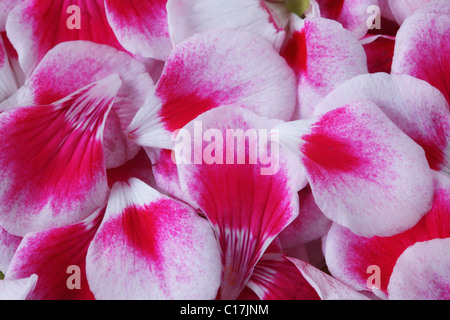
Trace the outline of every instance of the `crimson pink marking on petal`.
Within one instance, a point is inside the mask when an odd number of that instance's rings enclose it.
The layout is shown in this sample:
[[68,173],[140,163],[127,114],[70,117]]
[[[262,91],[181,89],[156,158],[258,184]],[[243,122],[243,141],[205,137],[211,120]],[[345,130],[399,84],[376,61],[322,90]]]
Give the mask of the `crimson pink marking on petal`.
[[283,31],[284,31],[284,27],[283,29],[280,25],[279,26],[275,19],[272,13],[269,8],[265,2],[266,1],[261,0],[260,2],[263,9],[268,13],[268,17],[269,21],[274,27],[278,32]]
[[[371,265],[376,265],[380,267],[381,273],[381,289],[386,291],[389,280],[398,257],[402,254],[405,249],[417,242],[426,241],[437,238],[446,238],[450,237],[450,212],[448,209],[450,205],[450,190],[440,189],[436,191],[433,206],[430,212],[426,215],[412,228],[402,233],[389,237],[381,237],[375,236],[369,239],[352,235],[356,239],[345,244],[353,251],[360,254],[351,256],[352,263],[359,268],[358,272],[364,280],[367,278],[367,268]],[[348,229],[344,232],[350,232]]]
[[145,33],[149,32],[149,33],[156,37],[164,37],[169,34],[168,30],[166,6],[167,0],[144,0],[146,1],[138,0],[107,0],[107,7],[115,12],[119,13],[124,19],[115,19],[114,22],[117,23],[119,28],[128,28],[131,23],[134,28],[142,28],[140,24],[146,21],[139,22],[138,19],[145,17],[146,20],[152,22],[152,28],[143,30],[140,32]]
[[175,97],[169,97],[166,103],[163,104],[160,112],[160,116],[167,130],[172,131],[183,128],[187,123],[194,119],[199,115],[219,105],[213,97],[205,97],[203,98],[199,95],[195,93],[188,93],[188,94]]
[[288,41],[281,54],[286,60],[289,65],[297,74],[301,73],[306,72],[307,66],[307,54],[306,33],[304,28],[300,31],[295,31],[292,36]]
[[[44,56],[48,50],[52,48],[57,44],[65,41],[78,40],[87,40],[98,43],[112,46],[120,50],[124,50],[118,42],[106,19],[104,4],[102,0],[65,0],[56,2],[52,0],[34,0],[29,4],[24,13],[24,19],[32,19],[33,27],[33,35],[37,39],[40,59]],[[67,25],[67,20],[70,15],[65,12],[70,5],[76,5],[80,7],[81,15],[81,29],[68,29]]]

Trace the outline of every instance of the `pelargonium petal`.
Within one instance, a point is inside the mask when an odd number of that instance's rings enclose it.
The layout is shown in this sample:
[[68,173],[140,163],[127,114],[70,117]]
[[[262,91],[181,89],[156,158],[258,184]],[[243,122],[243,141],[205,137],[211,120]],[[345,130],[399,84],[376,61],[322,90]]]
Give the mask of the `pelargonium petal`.
[[401,25],[407,17],[413,14],[414,12],[427,3],[431,0],[388,0],[390,10],[396,21]]
[[[191,208],[180,202],[162,195],[138,179],[132,178],[125,182],[118,182],[112,188],[104,219],[88,250],[86,266],[89,286],[97,299],[214,299],[220,282],[220,256],[214,235],[208,222],[197,215]],[[99,270],[108,270],[100,273]]]
[[318,300],[320,299],[315,290],[304,278],[297,267],[287,258],[282,254],[271,253],[263,255],[256,265],[252,275],[247,285],[261,300]]
[[0,225],[0,272],[5,274],[8,267],[14,254],[18,247],[22,239],[22,237],[15,236],[10,234],[4,229]]
[[24,0],[1,0],[0,2],[0,6],[2,9],[0,13],[0,32],[1,32],[5,31],[5,27],[7,19],[8,16],[11,10],[16,6],[26,1]]
[[377,237],[367,238],[356,235],[346,228],[334,223],[325,239],[324,250],[327,264],[331,273],[337,278],[358,290],[370,290],[367,284],[368,279],[371,274],[368,270],[370,266],[379,267],[380,277],[379,289],[386,293],[393,269],[399,256],[409,247],[417,242],[427,241],[436,238],[450,238],[450,214],[448,210],[450,203],[450,179],[442,174],[434,173],[435,193],[432,209],[415,225],[410,230],[388,237]]
[[105,121],[121,82],[117,75],[113,75],[85,87],[61,100],[49,105],[24,107],[16,108],[0,114],[0,176],[3,182],[0,191],[0,224],[9,232],[16,235],[23,235],[28,232],[50,227],[62,226],[82,220],[105,201],[108,190],[102,142],[102,135]]
[[405,20],[397,34],[392,69],[392,74],[408,74],[426,81],[441,91],[450,104],[450,93],[448,85],[450,82],[450,60],[447,53],[450,51],[450,2],[443,0],[437,0],[430,2],[419,9]]
[[440,92],[426,82],[407,75],[390,75],[382,73],[358,76],[345,82],[325,98],[316,109],[316,114],[322,114],[332,109],[357,100],[369,100],[373,102],[405,133],[424,149],[429,164],[432,169],[450,173],[450,115],[448,103]]
[[143,1],[137,0],[105,0],[106,17],[119,42],[125,49],[134,54],[137,54],[143,57],[148,57],[163,60],[167,57],[172,47],[168,27],[166,4],[168,0],[147,0]]
[[362,43],[367,57],[368,71],[371,73],[381,72],[390,73],[391,71],[392,62],[395,44],[395,36],[379,35],[370,35],[372,36],[367,36],[360,40],[360,43]]
[[15,76],[8,57],[7,51],[3,42],[3,37],[0,37],[0,102],[1,102],[15,93],[18,89],[18,84],[16,80]]
[[448,249],[450,245],[450,238],[444,239],[435,239],[423,242],[419,242],[406,249],[398,259],[392,273],[388,288],[389,298],[395,300],[450,300],[450,252]]
[[332,220],[351,229],[355,233],[366,236],[387,236],[406,230],[418,222],[431,208],[433,193],[433,184],[431,172],[423,149],[395,126],[376,105],[368,101],[352,102],[332,110],[316,119],[301,120],[283,124],[277,127],[280,131],[280,142],[288,146],[292,151],[300,154],[301,161],[305,167],[310,185],[317,204],[323,213]]
[[169,0],[167,2],[168,16],[172,38],[176,44],[196,34],[215,29],[231,29],[251,32],[264,38],[273,44],[276,49],[280,48],[283,42],[285,35],[285,31],[264,1],[255,0]]
[[74,3],[69,0],[56,1],[48,0],[32,0],[24,2],[16,7],[11,11],[6,24],[6,29],[11,40],[19,55],[19,61],[26,75],[30,75],[39,62],[49,50],[59,43],[66,41],[77,40],[87,40],[98,43],[109,45],[118,49],[122,49],[108,23],[106,18],[104,4],[102,0],[88,0],[77,1],[77,5],[80,10],[80,16],[81,20],[79,29],[70,29],[67,24],[73,12],[69,7]]
[[302,243],[306,243],[320,238],[326,234],[331,226],[332,221],[325,216],[317,205],[316,203],[310,187],[308,186],[298,192],[300,208],[299,214],[295,220],[280,233],[279,238],[284,249],[290,248]]
[[[181,189],[191,197],[192,205],[204,213],[212,225],[218,240],[222,255],[223,271],[220,295],[220,299],[233,299],[237,298],[249,279],[255,265],[270,243],[298,214],[298,198],[297,191],[303,187],[306,181],[296,161],[278,150],[278,144],[268,142],[267,137],[272,127],[281,122],[258,116],[249,110],[235,106],[222,106],[209,111],[198,117],[183,128],[178,135],[189,141],[189,136],[193,138],[193,151],[188,151],[192,144],[187,145],[182,144],[184,151],[178,151],[178,143],[174,151],[178,166]],[[270,151],[270,159],[263,159],[262,154],[267,156]],[[210,139],[208,144],[208,138],[202,140],[203,134]],[[258,157],[256,148],[260,149]]]
[[15,255],[7,272],[5,279],[18,279],[27,277],[33,274],[38,275],[39,279],[34,291],[28,298],[32,300],[90,300],[94,299],[87,280],[85,267],[87,250],[99,226],[105,212],[105,208],[96,210],[90,216],[83,221],[75,224],[26,234]]
[[356,291],[329,275],[309,264],[298,259],[287,257],[296,266],[303,276],[315,290],[319,296],[321,300],[367,300],[367,297]]
[[27,278],[14,280],[0,280],[0,300],[25,300],[33,290],[35,286],[38,279],[37,275],[34,274]]
[[[227,30],[216,30],[209,32],[195,35],[174,48],[166,62],[163,72],[155,88],[153,98],[137,113],[128,130],[130,136],[140,145],[164,148],[170,148],[170,133],[180,128],[202,113],[218,106],[239,103],[260,115],[287,120],[291,117],[295,107],[295,76],[286,63],[267,41],[250,33]],[[275,103],[278,107],[274,108]]]
[[302,19],[293,15],[291,22],[291,34],[280,52],[297,75],[298,81],[298,106],[292,119],[296,120],[311,117],[314,111],[314,107],[331,91],[346,80],[368,72],[366,56],[363,47],[353,35],[342,27],[338,22],[322,18],[310,18]]
[[105,45],[98,44],[88,41],[69,41],[57,45],[45,55],[35,70],[27,79],[24,86],[20,88],[11,102],[5,103],[0,109],[6,110],[21,105],[39,104],[39,105],[52,103],[91,83],[104,78],[113,73],[120,75],[122,83],[105,126],[104,140],[106,165],[110,169],[121,165],[135,156],[139,149],[131,140],[127,138],[123,131],[129,124],[139,108],[144,104],[148,94],[153,88],[153,81],[147,73],[145,66],[125,53]]
[[355,33],[356,37],[360,38],[364,36],[368,30],[367,25],[367,20],[372,16],[372,12],[368,10],[370,6],[379,5],[378,0],[315,0],[319,3],[321,16],[325,18],[335,20],[339,22],[347,29]]

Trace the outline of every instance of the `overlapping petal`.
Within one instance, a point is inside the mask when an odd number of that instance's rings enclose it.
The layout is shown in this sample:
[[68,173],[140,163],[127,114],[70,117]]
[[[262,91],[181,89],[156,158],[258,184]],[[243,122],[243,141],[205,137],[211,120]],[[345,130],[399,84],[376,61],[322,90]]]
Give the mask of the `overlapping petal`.
[[[268,143],[267,136],[271,128],[281,121],[260,117],[251,111],[235,106],[222,106],[209,111],[198,117],[183,128],[193,137],[192,152],[176,152],[181,188],[190,195],[194,207],[200,208],[212,225],[218,240],[222,256],[222,279],[220,298],[225,299],[237,298],[249,279],[257,262],[273,239],[298,215],[298,198],[297,191],[305,185],[305,179],[294,158],[277,151],[278,143]],[[270,154],[270,160],[255,156],[258,148],[264,151],[266,158]],[[211,138],[201,139],[207,133],[212,134]],[[183,130],[184,140],[189,135]],[[230,129],[241,131],[236,133]],[[199,132],[198,124],[202,125]]]
[[239,103],[260,115],[287,120],[291,117],[295,107],[295,78],[291,69],[267,41],[250,33],[227,30],[218,30],[195,35],[174,48],[166,62],[163,72],[155,88],[154,93],[145,106],[137,113],[128,130],[130,136],[140,145],[162,148],[171,148],[170,133],[180,128],[202,113],[218,106]]
[[387,236],[406,230],[418,222],[422,216],[428,212],[431,207],[433,192],[432,176],[423,149],[401,131],[390,121],[376,105],[369,101],[361,101],[347,104],[332,110],[317,118],[290,122],[277,127],[280,131],[280,142],[299,155],[307,173],[308,178],[316,203],[324,214],[332,220],[351,229],[355,233],[366,236],[382,235]]
[[298,17],[293,16],[291,20],[291,33],[281,53],[298,77],[298,106],[293,116],[294,120],[311,117],[314,111],[314,107],[331,91],[346,80],[368,72],[366,56],[362,46],[350,31],[344,29],[338,22],[322,18],[307,18],[303,20]]
[[183,203],[162,195],[138,179],[133,178],[125,182],[118,182],[113,186],[104,218],[88,250],[86,261],[87,276],[91,290],[97,299],[213,299],[216,295],[220,280],[220,260],[219,251],[211,228],[208,222]]
[[450,93],[449,89],[450,77],[450,60],[448,54],[450,50],[450,2],[443,0],[434,0],[423,6],[406,19],[397,33],[392,68],[392,74],[407,74],[426,81],[440,90],[450,104]]
[[25,300],[33,290],[36,284],[38,277],[34,274],[27,278],[14,280],[0,280],[0,300]]
[[0,224],[10,233],[23,236],[27,232],[74,223],[83,219],[106,200],[108,190],[102,139],[106,118],[122,82],[116,74],[88,85],[76,92],[52,104],[37,106],[19,107],[0,114],[0,175],[3,182],[0,191]]

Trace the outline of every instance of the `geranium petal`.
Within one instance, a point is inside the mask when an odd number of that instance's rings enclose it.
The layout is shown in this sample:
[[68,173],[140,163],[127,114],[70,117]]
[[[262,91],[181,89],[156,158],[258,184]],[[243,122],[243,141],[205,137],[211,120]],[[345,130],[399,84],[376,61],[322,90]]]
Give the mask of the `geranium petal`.
[[304,278],[297,267],[288,259],[282,254],[271,253],[263,255],[256,265],[252,275],[247,285],[250,289],[254,291],[261,300],[319,300],[320,298],[314,289]]
[[448,85],[450,82],[450,60],[447,53],[450,51],[450,2],[443,0],[437,0],[426,4],[406,19],[397,33],[392,68],[392,74],[408,74],[426,81],[441,91],[450,104],[450,94]]
[[285,32],[283,28],[276,19],[276,15],[273,15],[264,1],[253,0],[169,0],[167,2],[168,15],[172,38],[176,44],[196,34],[215,29],[231,29],[251,32],[264,38],[273,44],[275,48],[279,50],[283,42],[285,36]]
[[[258,116],[249,110],[235,106],[222,106],[209,111],[198,117],[183,128],[193,139],[194,147],[192,155],[195,161],[180,152],[175,153],[178,166],[181,189],[191,196],[193,206],[201,209],[213,226],[222,252],[223,272],[220,299],[233,299],[237,298],[251,275],[254,266],[271,242],[298,214],[298,198],[297,191],[305,185],[305,179],[295,160],[276,149],[279,145],[275,143],[269,145],[264,142],[272,127],[281,122]],[[216,157],[223,160],[211,161],[207,153],[203,154],[212,145],[198,136],[208,133],[210,129],[223,139],[214,141]],[[259,144],[260,151],[270,147],[271,159],[267,161],[255,156],[254,149]],[[235,134],[241,137],[236,139],[239,147],[234,146]],[[240,130],[241,134],[226,130]],[[253,139],[259,139],[256,143]],[[247,131],[248,137],[244,136]]]
[[440,92],[426,82],[407,75],[390,75],[381,73],[370,75],[362,75],[347,81],[327,96],[316,109],[317,114],[322,114],[332,109],[357,100],[369,100],[375,103],[398,127],[423,148],[431,168],[435,170],[439,170],[450,173],[450,115],[448,103]]
[[371,266],[378,266],[380,273],[380,289],[386,293],[393,269],[398,258],[405,249],[417,242],[425,241],[437,238],[445,238],[450,237],[450,214],[448,210],[450,203],[450,179],[444,175],[435,172],[435,194],[432,209],[412,228],[402,233],[388,237],[377,237],[367,238],[356,235],[346,228],[334,223],[325,239],[324,250],[328,268],[334,276],[357,290],[371,290],[366,284],[371,273],[367,270]]
[[106,18],[104,4],[101,0],[88,0],[77,1],[77,5],[80,9],[80,29],[70,29],[67,25],[69,19],[73,11],[66,12],[73,3],[71,0],[63,0],[56,3],[51,0],[31,0],[23,3],[17,6],[11,11],[7,21],[6,28],[12,43],[18,52],[20,63],[26,75],[30,75],[39,62],[49,50],[59,43],[66,41],[77,40],[87,40],[98,43],[109,45],[118,49],[122,49],[108,23]]
[[220,282],[220,256],[214,235],[210,226],[206,220],[200,217],[190,208],[182,203],[162,195],[138,179],[133,178],[125,182],[118,182],[112,188],[104,220],[89,248],[87,256],[87,277],[92,291],[97,299],[214,299]]
[[0,103],[4,100],[9,97],[18,90],[18,84],[14,75],[14,73],[9,61],[8,55],[5,46],[3,42],[3,37],[0,37]]
[[148,57],[163,60],[167,57],[172,47],[169,35],[166,6],[167,0],[105,0],[106,17],[113,31],[121,45],[130,52],[144,57]]
[[104,78],[113,73],[120,75],[122,83],[105,126],[104,140],[106,164],[107,168],[118,167],[134,157],[139,150],[139,146],[125,136],[123,131],[129,124],[139,108],[144,104],[148,94],[153,88],[153,81],[147,73],[145,66],[125,53],[105,45],[98,44],[87,41],[69,41],[57,45],[45,55],[31,76],[27,78],[24,86],[20,88],[16,95],[14,103],[3,104],[3,110],[9,109],[21,105],[37,104],[39,105],[52,103],[91,83]]
[[338,22],[322,18],[307,18],[303,20],[296,16],[292,16],[290,28],[291,32],[286,43],[280,52],[296,74],[298,79],[298,106],[293,116],[294,120],[311,117],[315,107],[327,94],[344,81],[361,74],[367,73],[367,60],[363,47],[353,35],[342,27]]
[[280,142],[288,146],[293,152],[300,153],[301,160],[305,167],[310,185],[317,204],[323,213],[332,220],[351,229],[355,233],[366,236],[387,236],[406,230],[418,222],[422,216],[428,212],[431,207],[433,194],[433,184],[431,172],[423,149],[401,131],[370,100],[348,104],[328,112],[316,119],[301,120],[283,124],[277,127],[280,132]]
[[298,259],[287,257],[296,266],[303,276],[315,290],[319,296],[321,300],[367,300],[368,298],[347,286],[329,275],[309,264],[305,262]]
[[[196,35],[181,43],[174,49],[166,62],[163,73],[156,86],[153,98],[137,113],[128,130],[130,136],[140,145],[164,148],[170,148],[170,133],[182,127],[201,113],[221,105],[240,103],[260,115],[287,120],[291,117],[296,104],[295,76],[286,63],[268,42],[250,33],[227,30],[221,30]],[[160,139],[160,135],[167,137]],[[275,104],[280,107],[274,108]]]
[[4,229],[0,225],[0,272],[5,274],[8,267],[14,254],[18,247],[22,239],[22,237],[15,236],[10,234]]
[[354,32],[356,37],[360,38],[364,36],[368,30],[367,25],[367,21],[373,13],[367,9],[373,5],[378,5],[378,0],[315,0],[319,3],[321,16],[325,18],[335,20],[339,22],[347,29]]
[[450,245],[450,238],[444,239],[435,239],[423,242],[419,242],[406,249],[398,259],[394,268],[388,288],[389,298],[394,300],[398,299],[403,300],[450,300],[450,252],[448,249]]
[[49,105],[16,108],[0,114],[0,175],[3,182],[0,191],[0,224],[9,232],[16,235],[23,235],[27,232],[45,228],[61,226],[80,221],[105,201],[108,190],[102,143],[102,134],[105,121],[121,82],[117,75],[113,75],[89,85],[69,96]]
[[[99,226],[104,214],[105,209],[98,209],[83,221],[75,224],[26,234],[17,251],[6,274],[6,279],[18,279],[27,277],[33,274],[37,274],[39,278],[35,289],[28,298],[34,300],[90,300],[94,298],[87,282],[85,266],[87,250]],[[73,279],[70,278],[73,273]]]
[[411,15],[418,9],[430,1],[431,0],[388,0],[389,4],[390,10],[396,21],[401,25],[407,17]]
[[38,279],[37,275],[34,274],[27,278],[14,280],[0,280],[0,300],[25,300],[33,290],[35,286]]
[[316,203],[310,187],[308,186],[299,191],[299,199],[300,209],[299,214],[295,220],[280,233],[279,238],[284,249],[290,248],[302,243],[306,243],[320,238],[325,235],[331,226],[332,221],[325,216],[317,205]]

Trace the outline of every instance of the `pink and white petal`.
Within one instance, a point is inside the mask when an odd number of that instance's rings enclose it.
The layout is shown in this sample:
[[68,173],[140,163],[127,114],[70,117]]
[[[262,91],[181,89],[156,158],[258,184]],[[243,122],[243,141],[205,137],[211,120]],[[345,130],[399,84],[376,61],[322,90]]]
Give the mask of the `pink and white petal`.
[[311,117],[314,111],[314,107],[331,91],[346,80],[368,72],[366,55],[362,46],[350,32],[342,27],[338,22],[322,18],[310,18],[302,19],[296,16],[291,16],[291,34],[281,51],[281,54],[296,73],[298,80],[298,106],[292,119],[296,120]]
[[[222,106],[209,111],[198,117],[183,128],[184,139],[193,136],[194,146],[192,151],[185,148],[192,148],[191,144],[182,146],[184,150],[174,152],[178,166],[181,189],[192,197],[192,205],[204,212],[212,225],[218,240],[222,255],[223,271],[220,299],[233,299],[237,298],[249,279],[256,263],[272,241],[298,214],[298,198],[297,191],[305,186],[305,179],[296,159],[279,151],[277,142],[269,143],[266,136],[273,133],[270,129],[281,121],[258,116],[250,110],[234,106]],[[198,139],[199,135],[214,133],[209,143]],[[270,148],[270,159],[263,159],[262,155]],[[259,157],[256,153],[258,144],[260,149]],[[211,147],[215,148],[213,158]],[[238,145],[235,149],[235,139]]]
[[[97,299],[215,299],[220,282],[220,255],[213,232],[208,222],[199,216],[189,207],[182,203],[162,195],[138,179],[132,178],[125,182],[118,182],[112,188],[105,216],[99,229],[89,248],[87,256],[87,276],[90,287]],[[99,270],[108,270],[100,273]]]
[[287,257],[298,269],[306,281],[314,288],[321,300],[367,300],[368,298],[360,293],[352,289],[341,282],[320,270],[310,264],[295,258]]
[[362,38],[368,30],[367,25],[367,21],[373,13],[367,9],[373,5],[379,5],[378,0],[315,0],[319,3],[321,16],[325,18],[335,20],[342,24],[347,29],[353,32],[357,38]]
[[169,53],[172,48],[172,44],[170,40],[166,6],[167,0],[148,0],[144,1],[136,0],[105,0],[106,17],[120,44],[127,50],[133,54],[162,60],[166,59]]
[[383,35],[369,35],[360,40],[363,45],[367,57],[368,71],[371,73],[383,72],[387,73],[391,72],[392,61],[394,52],[395,42],[395,37],[391,36]]
[[282,247],[287,250],[289,248],[318,239],[325,235],[331,226],[332,221],[325,216],[317,205],[316,203],[310,187],[308,186],[298,192],[299,197],[300,209],[298,217],[280,233],[279,238],[282,244]]
[[450,60],[447,53],[450,51],[450,2],[443,0],[437,0],[428,3],[422,7],[406,19],[397,33],[392,68],[392,74],[408,74],[412,76],[426,81],[441,91],[450,104],[450,93],[448,85],[450,82]]
[[407,75],[390,75],[382,73],[367,75],[362,75],[347,81],[327,96],[316,109],[316,114],[322,114],[332,109],[357,100],[369,100],[375,103],[399,128],[424,149],[429,164],[432,169],[450,173],[450,117],[449,106],[444,97],[439,91],[426,82]]
[[61,100],[49,105],[16,108],[0,114],[0,177],[3,182],[0,188],[0,224],[10,233],[21,236],[28,232],[75,223],[85,218],[106,200],[108,189],[102,140],[103,130],[107,116],[121,83],[118,75],[112,75],[87,86]]
[[255,266],[252,276],[247,285],[261,300],[321,300],[314,288],[308,283],[295,265],[287,258],[282,254],[278,253],[265,253]]
[[421,7],[431,1],[429,0],[388,0],[389,7],[392,14],[396,21],[401,25],[407,17],[413,14],[417,10]]
[[423,149],[394,125],[376,105],[369,101],[361,101],[348,104],[330,111],[316,119],[301,120],[283,124],[276,127],[280,133],[280,142],[287,145],[293,152],[298,153],[306,170],[308,179],[317,205],[328,218],[351,229],[354,233],[369,237],[376,235],[387,236],[401,232],[413,226],[431,209],[433,194],[433,181],[431,172]]
[[25,300],[30,294],[34,289],[39,276],[34,274],[27,278],[14,280],[0,280],[0,300]]
[[162,74],[155,88],[154,95],[138,113],[128,129],[129,135],[139,144],[152,147],[167,148],[171,132],[181,128],[200,114],[218,106],[239,103],[260,115],[286,120],[290,119],[294,110],[296,101],[296,90],[295,77],[291,69],[267,41],[250,33],[227,30],[219,30],[195,35],[177,46],[167,60]]
[[11,10],[16,6],[26,1],[24,0],[1,0],[0,2],[0,6],[2,9],[0,12],[0,32],[1,32],[5,31],[5,27],[8,16]]
[[355,235],[348,228],[333,224],[324,241],[324,252],[328,267],[333,276],[357,290],[372,290],[367,286],[368,279],[373,271],[369,272],[369,267],[374,266],[378,267],[380,272],[380,289],[386,294],[393,269],[399,256],[409,247],[417,242],[426,241],[436,238],[450,238],[450,214],[448,210],[450,203],[450,179],[442,174],[434,172],[435,194],[432,209],[414,226],[405,232],[389,237],[377,237],[367,238]]
[[389,299],[394,300],[450,300],[450,252],[448,249],[450,246],[450,238],[444,239],[435,239],[423,242],[419,242],[407,248],[398,259],[394,268],[388,288]]
[[3,42],[3,37],[0,37],[0,102],[8,98],[14,94],[18,89],[18,84],[15,77],[12,67],[11,67],[7,51]]
[[[25,85],[19,90],[16,101],[17,105],[34,104],[50,104],[93,82],[103,79],[113,73],[118,74],[123,82],[118,92],[110,115],[107,120],[104,138],[106,164],[108,168],[118,167],[134,157],[139,150],[138,146],[128,138],[123,131],[129,124],[139,108],[143,105],[147,98],[149,92],[153,91],[153,82],[148,74],[144,65],[131,57],[126,53],[107,46],[87,41],[70,41],[58,45],[48,52],[41,61],[31,76],[27,78]],[[17,106],[13,104],[9,104],[11,109]]]
[[28,298],[34,300],[91,300],[95,298],[89,288],[86,276],[86,256],[88,248],[104,216],[105,210],[99,208],[83,221],[75,224],[26,234],[15,255],[7,272],[5,279],[19,279],[35,274],[39,277],[36,288]]
[[22,239],[22,237],[15,236],[10,234],[4,229],[0,225],[0,272],[5,274],[13,256],[17,249]]
[[194,35],[212,30],[229,29],[250,32],[263,38],[270,42],[276,50],[279,50],[285,38],[285,32],[283,27],[264,1],[256,0],[167,0],[168,17],[171,36],[175,44],[177,44]]
[[77,1],[77,5],[80,9],[80,29],[70,29],[67,25],[69,17],[72,15],[73,11],[68,10],[73,3],[72,1],[66,0],[55,2],[51,0],[31,0],[23,3],[17,6],[11,11],[6,24],[6,29],[11,41],[18,53],[20,63],[26,75],[29,76],[46,53],[56,45],[62,42],[74,40],[86,40],[111,46],[119,49],[123,49],[117,40],[106,18],[104,4],[102,0],[88,0]]

